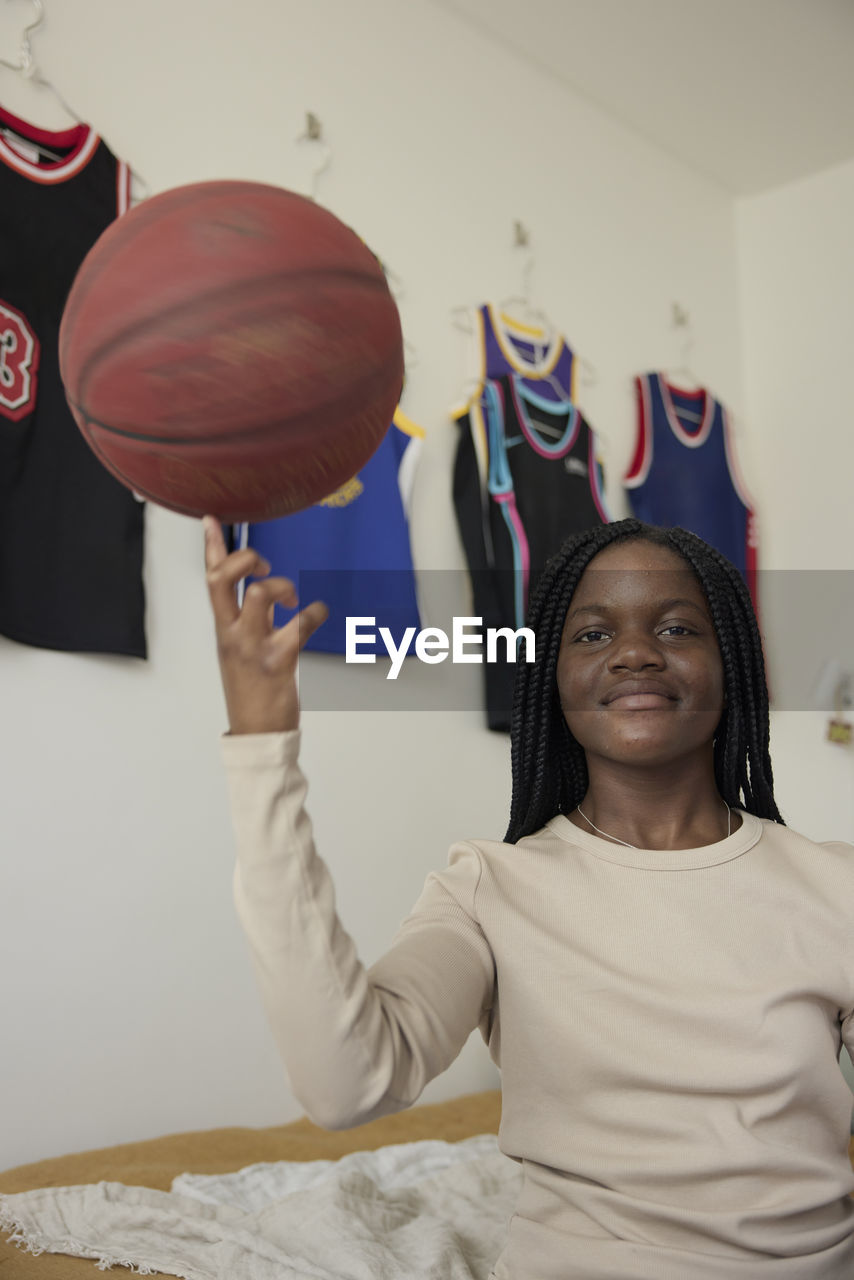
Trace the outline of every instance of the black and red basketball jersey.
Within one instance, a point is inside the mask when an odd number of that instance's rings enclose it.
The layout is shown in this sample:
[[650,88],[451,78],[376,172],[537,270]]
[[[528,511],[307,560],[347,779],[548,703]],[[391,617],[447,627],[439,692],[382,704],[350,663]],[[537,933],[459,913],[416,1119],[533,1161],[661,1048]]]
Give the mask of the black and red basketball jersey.
[[0,635],[46,649],[145,656],[143,566],[144,506],[100,464],[84,440],[67,407],[58,367],[58,331],[66,297],[82,259],[106,227],[129,206],[129,172],[88,124],[60,132],[41,130],[0,109],[0,486]]

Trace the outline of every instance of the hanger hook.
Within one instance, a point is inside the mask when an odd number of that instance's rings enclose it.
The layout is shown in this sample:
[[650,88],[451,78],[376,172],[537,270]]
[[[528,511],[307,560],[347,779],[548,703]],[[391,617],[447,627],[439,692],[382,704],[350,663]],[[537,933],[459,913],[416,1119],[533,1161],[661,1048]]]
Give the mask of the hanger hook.
[[690,317],[688,312],[677,302],[673,302],[672,307],[672,324],[674,328],[688,327],[690,323]]
[[309,111],[306,114],[306,131],[303,136],[309,140],[314,141],[318,141],[322,140],[323,134],[322,124],[318,117],[313,112]]
[[44,9],[43,0],[31,0],[35,10],[35,19],[24,29],[20,51],[21,63],[20,70],[25,77],[33,74],[35,66],[31,43],[31,35],[41,27],[44,21]]
[[690,372],[689,365],[689,356],[694,344],[693,334],[689,312],[677,302],[672,303],[672,326],[675,331],[683,330],[682,355],[682,367],[685,372]]
[[532,287],[532,278],[534,263],[534,256],[530,241],[531,241],[530,232],[527,226],[521,220],[515,219],[513,226],[514,232],[513,249],[527,251],[522,269],[522,297],[530,302]]
[[21,74],[25,77],[32,77],[36,72],[30,37],[42,24],[44,20],[44,9],[42,0],[32,0],[35,10],[35,19],[25,27],[21,37],[21,42],[19,46],[18,61],[13,63],[5,59],[0,59],[0,63],[8,68]]

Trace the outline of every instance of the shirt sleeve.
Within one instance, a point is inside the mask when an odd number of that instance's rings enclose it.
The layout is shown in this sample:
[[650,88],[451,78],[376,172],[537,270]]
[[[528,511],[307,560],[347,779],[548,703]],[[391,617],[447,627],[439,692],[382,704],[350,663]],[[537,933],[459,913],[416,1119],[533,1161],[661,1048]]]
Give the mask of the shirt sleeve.
[[329,1129],[349,1128],[414,1104],[427,1083],[450,1065],[477,1024],[487,1035],[494,990],[494,965],[490,947],[478,922],[475,902],[482,866],[480,853],[472,844],[453,847],[447,870],[429,875],[420,898],[380,960],[367,970],[336,913],[334,887],[327,867],[315,850],[310,820],[305,810],[306,782],[298,764],[299,731],[277,734],[223,736],[222,741],[237,849],[234,883],[235,908],[247,938],[265,1010],[294,1093],[312,1120]]

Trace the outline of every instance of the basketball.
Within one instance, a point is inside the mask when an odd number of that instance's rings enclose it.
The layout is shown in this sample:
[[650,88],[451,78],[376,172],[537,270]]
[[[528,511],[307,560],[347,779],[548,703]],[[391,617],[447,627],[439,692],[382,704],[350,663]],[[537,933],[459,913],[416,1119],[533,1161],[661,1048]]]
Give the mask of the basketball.
[[389,429],[403,385],[403,348],[399,317],[379,261],[352,230],[312,200],[280,188],[251,182],[219,181],[186,185],[149,198],[110,225],[83,260],[66,301],[59,334],[60,371],[72,415],[90,447],[113,476],[142,497],[186,515],[215,514],[222,522],[265,521],[298,511],[332,494],[364,466]]

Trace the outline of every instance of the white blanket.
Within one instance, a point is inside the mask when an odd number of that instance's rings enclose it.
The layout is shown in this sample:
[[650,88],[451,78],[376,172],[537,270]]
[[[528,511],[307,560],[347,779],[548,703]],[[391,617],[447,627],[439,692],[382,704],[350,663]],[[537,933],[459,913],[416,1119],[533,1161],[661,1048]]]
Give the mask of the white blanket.
[[336,1161],[255,1165],[235,1174],[209,1177],[182,1175],[168,1192],[104,1182],[90,1186],[41,1189],[0,1198],[0,1228],[13,1231],[12,1240],[36,1252],[49,1251],[96,1259],[101,1269],[120,1264],[147,1276],[158,1272],[193,1280],[486,1280],[500,1250],[520,1184],[519,1166],[499,1153],[495,1137],[485,1136],[454,1144],[427,1142],[358,1153]]
[[482,1157],[499,1155],[498,1140],[494,1135],[486,1134],[455,1143],[428,1140],[390,1145],[379,1149],[350,1153],[338,1159],[296,1162],[257,1163],[233,1173],[209,1175],[182,1174],[172,1181],[172,1191],[211,1204],[226,1204],[252,1213],[295,1191],[308,1189],[328,1179],[330,1175],[356,1171],[366,1174],[381,1189],[410,1186],[456,1163]]

